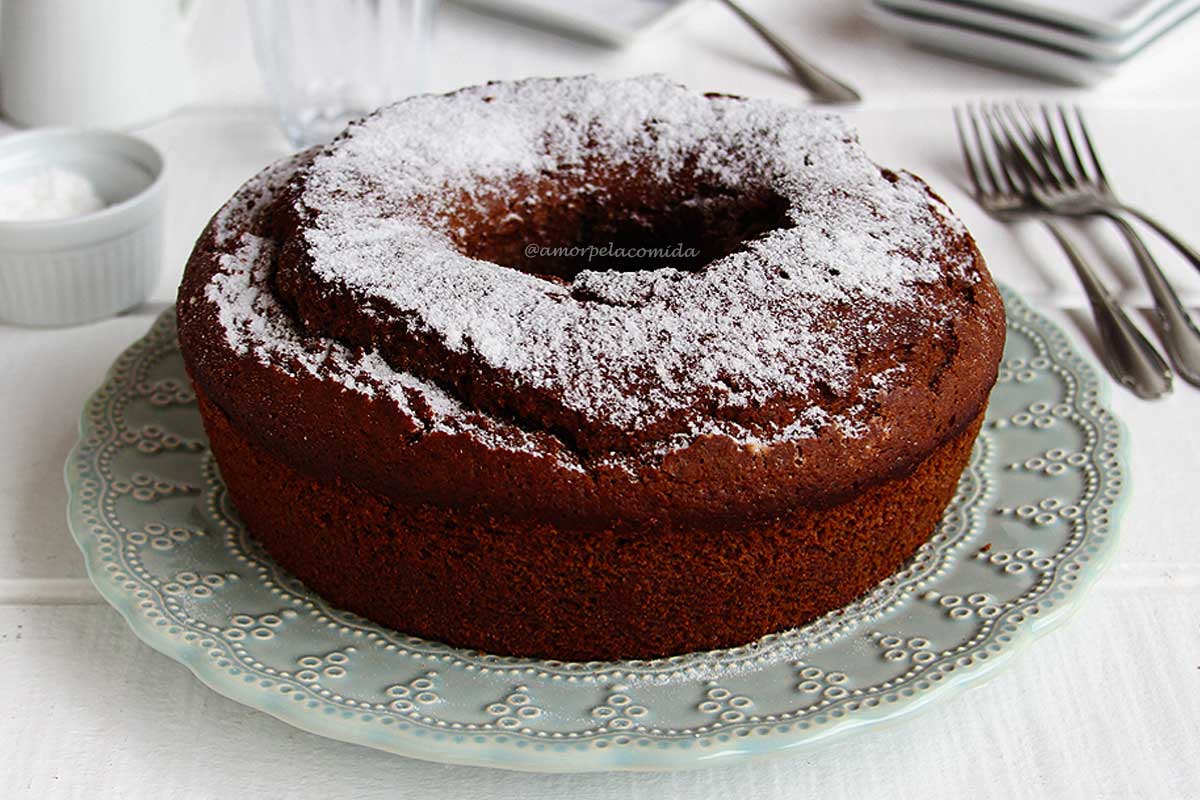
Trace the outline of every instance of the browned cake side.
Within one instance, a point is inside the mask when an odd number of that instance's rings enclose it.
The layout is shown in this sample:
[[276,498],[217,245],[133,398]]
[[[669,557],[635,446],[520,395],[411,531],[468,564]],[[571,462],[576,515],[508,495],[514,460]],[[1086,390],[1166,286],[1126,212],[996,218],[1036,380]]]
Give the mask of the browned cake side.
[[344,608],[407,633],[478,650],[578,661],[653,657],[746,644],[769,632],[792,628],[848,603],[897,570],[932,533],[966,465],[983,416],[936,449],[910,474],[871,487],[850,501],[824,509],[798,509],[788,517],[742,530],[645,528],[637,531],[583,530],[531,524],[488,524],[471,514],[403,504],[341,480],[323,481],[297,471],[235,429],[226,416],[198,391],[201,412],[223,478],[240,515],[271,556],[318,593]]

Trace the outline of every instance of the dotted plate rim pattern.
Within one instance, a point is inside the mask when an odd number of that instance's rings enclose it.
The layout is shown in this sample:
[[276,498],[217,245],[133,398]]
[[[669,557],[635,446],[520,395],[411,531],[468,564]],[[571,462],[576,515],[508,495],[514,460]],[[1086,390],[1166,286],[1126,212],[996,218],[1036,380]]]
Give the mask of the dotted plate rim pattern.
[[843,734],[894,721],[979,682],[1075,609],[1116,548],[1116,523],[1124,495],[1125,433],[1102,402],[1106,391],[1097,372],[1075,351],[1062,331],[1004,287],[1009,340],[983,431],[939,529],[903,569],[856,602],[796,630],[782,632],[736,648],[655,660],[578,664],[490,655],[407,636],[330,606],[273,563],[240,525],[210,454],[176,345],[174,310],[164,312],[144,337],[121,355],[82,411],[79,441],[65,463],[69,525],[97,589],[147,644],[189,667],[207,686],[236,701],[318,735],[438,762],[551,772],[683,768],[803,749]]

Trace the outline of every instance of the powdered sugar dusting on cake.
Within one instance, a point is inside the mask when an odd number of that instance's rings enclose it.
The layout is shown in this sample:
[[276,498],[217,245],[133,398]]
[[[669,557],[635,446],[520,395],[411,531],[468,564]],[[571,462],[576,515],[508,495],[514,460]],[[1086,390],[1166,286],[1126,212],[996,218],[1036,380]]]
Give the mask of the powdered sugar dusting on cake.
[[[940,279],[945,241],[924,185],[906,175],[886,176],[866,157],[841,119],[766,102],[702,97],[659,77],[610,82],[586,78],[488,85],[442,97],[415,97],[365,120],[317,158],[306,179],[302,202],[315,221],[305,236],[316,278],[383,301],[454,351],[469,353],[516,383],[560,392],[567,409],[634,430],[719,389],[721,405],[742,406],[805,393],[818,383],[841,390],[855,373],[853,354],[870,331],[854,312],[835,328],[815,323],[833,302],[855,309],[912,303],[914,285]],[[568,169],[597,154],[609,163],[634,163],[659,172],[664,182],[686,167],[731,186],[768,187],[787,201],[791,227],[779,229],[693,274],[654,267],[631,272],[581,272],[568,287],[463,255],[436,221],[450,215],[446,206],[481,186],[498,192],[518,179]]]
[[356,352],[333,340],[324,340],[315,347],[294,324],[270,290],[270,275],[276,257],[277,243],[245,231],[239,222],[254,215],[292,174],[295,168],[285,162],[264,172],[247,184],[216,218],[217,244],[226,251],[218,259],[219,269],[205,290],[205,298],[214,304],[228,344],[236,353],[253,356],[261,363],[296,374],[303,372],[338,382],[346,388],[369,397],[390,399],[399,411],[420,427],[420,433],[468,433],[485,446],[526,453],[539,458],[552,457],[564,468],[579,471],[584,469],[572,452],[561,448],[549,435],[528,432],[510,424],[481,416],[435,385],[406,372],[395,370],[376,352]]
[[[322,152],[304,173],[299,205],[312,224],[303,231],[314,279],[360,294],[454,352],[467,353],[514,383],[558,393],[567,409],[635,431],[676,410],[702,402],[727,409],[753,407],[781,396],[810,397],[814,386],[844,393],[856,374],[855,353],[886,324],[887,310],[929,302],[915,287],[942,279],[948,270],[969,275],[970,263],[945,263],[947,231],[962,231],[956,219],[911,175],[884,173],[864,155],[846,124],[836,117],[764,102],[702,97],[658,77],[609,82],[584,78],[489,85],[446,96],[414,98],[373,115]],[[583,271],[567,285],[470,257],[458,251],[442,221],[453,217],[450,202],[471,202],[473,191],[502,192],[521,178],[572,169],[598,154],[609,163],[635,164],[666,181],[686,167],[728,187],[769,190],[786,201],[789,227],[773,230],[693,274],[649,262],[636,272]],[[393,368],[377,352],[357,353],[335,341],[302,334],[271,293],[269,278],[276,245],[240,232],[239,221],[276,193],[297,167],[283,163],[246,186],[217,219],[218,240],[227,252],[208,291],[231,345],[267,363],[320,375],[369,396],[387,396],[428,430],[469,431],[488,446],[543,454],[552,436],[480,414],[429,379]],[[691,418],[638,456],[660,456],[701,436],[722,435],[753,447],[812,437],[831,424],[848,438],[863,434],[870,397],[886,392],[904,369],[878,374],[851,408],[835,416],[817,402],[776,427],[748,427],[721,413]],[[564,447],[550,447],[567,467],[582,468],[576,456]],[[625,466],[626,456],[614,454],[592,462]]]

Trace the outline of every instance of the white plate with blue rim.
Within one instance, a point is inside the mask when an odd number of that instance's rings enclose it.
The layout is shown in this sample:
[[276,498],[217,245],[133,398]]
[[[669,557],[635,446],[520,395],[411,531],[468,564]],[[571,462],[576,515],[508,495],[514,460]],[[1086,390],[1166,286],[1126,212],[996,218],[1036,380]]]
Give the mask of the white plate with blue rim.
[[1114,551],[1125,460],[1122,428],[1105,407],[1100,377],[1054,326],[1005,288],[1009,333],[1000,374],[974,454],[938,529],[903,569],[857,601],[799,629],[777,633],[740,647],[649,661],[578,663],[516,658],[459,649],[393,631],[332,607],[272,562],[240,524],[212,460],[179,353],[173,311],[163,315],[145,337],[120,356],[82,413],[81,437],[66,463],[69,523],[96,587],[147,644],[187,666],[200,680],[222,694],[314,734],[437,762],[548,772],[675,769],[805,750],[837,737],[901,719],[983,680],[1076,609]]

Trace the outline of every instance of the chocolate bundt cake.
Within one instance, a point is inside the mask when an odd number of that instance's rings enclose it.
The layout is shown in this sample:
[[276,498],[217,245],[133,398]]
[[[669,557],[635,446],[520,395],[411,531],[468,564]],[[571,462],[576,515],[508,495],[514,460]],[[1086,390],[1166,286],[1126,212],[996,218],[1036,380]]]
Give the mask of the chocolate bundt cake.
[[403,101],[355,123],[333,142],[273,165],[240,189],[204,230],[189,261],[178,299],[180,344],[221,474],[248,529],[278,562],[333,604],[410,634],[489,652],[570,660],[645,658],[745,643],[836,610],[897,570],[932,533],[964,467],[997,373],[1004,335],[1003,306],[971,236],[919,178],[875,166],[839,118],[773,103],[692,93],[660,77],[617,81],[577,78],[500,83]]

